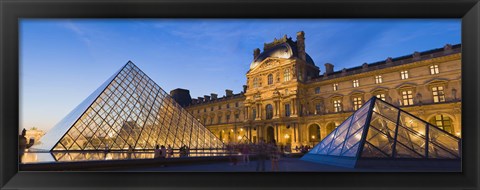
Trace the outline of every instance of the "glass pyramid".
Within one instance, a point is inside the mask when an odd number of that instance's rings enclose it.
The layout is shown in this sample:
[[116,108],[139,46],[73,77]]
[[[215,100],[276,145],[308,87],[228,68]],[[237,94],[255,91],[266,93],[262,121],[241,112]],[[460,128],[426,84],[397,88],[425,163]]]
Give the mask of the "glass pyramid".
[[131,147],[138,150],[149,150],[154,149],[156,145],[171,145],[175,150],[185,145],[192,149],[202,149],[223,148],[223,143],[168,95],[165,91],[130,61],[119,70],[46,134],[41,140],[41,144],[31,147],[35,150],[58,151],[120,150],[127,150]]
[[378,159],[449,159],[460,159],[461,155],[461,140],[445,131],[402,110],[394,106],[375,97],[373,97],[354,113],[320,142],[308,153],[301,158],[304,160],[335,165],[351,167],[355,167],[357,160]]

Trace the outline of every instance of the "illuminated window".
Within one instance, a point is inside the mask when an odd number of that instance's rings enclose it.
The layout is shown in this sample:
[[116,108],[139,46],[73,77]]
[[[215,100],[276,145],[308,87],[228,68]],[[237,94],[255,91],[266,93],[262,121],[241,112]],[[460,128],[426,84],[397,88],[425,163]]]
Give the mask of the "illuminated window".
[[430,71],[431,75],[438,74],[439,73],[439,69],[438,65],[431,65],[430,67]]
[[255,79],[254,77],[253,84],[254,89],[255,88],[261,86],[259,84],[259,80],[260,80],[257,76]]
[[284,72],[284,80],[285,82],[290,80],[290,69],[285,69]]
[[319,103],[318,102],[315,106],[315,114],[320,114],[321,110],[321,104]]
[[269,74],[267,78],[268,78],[268,85],[269,85],[273,84],[273,75],[271,74]]
[[362,98],[360,97],[354,97],[353,100],[354,110],[355,110],[359,109],[362,105]]
[[430,123],[452,134],[453,134],[454,131],[453,130],[452,121],[450,117],[443,115],[436,115],[430,119],[429,123]]
[[406,71],[401,71],[401,78],[402,80],[407,79],[409,78],[408,71],[404,70]]
[[444,87],[442,86],[434,86],[433,88],[432,86],[433,101],[436,103],[441,102],[445,102],[445,100]]
[[382,83],[383,82],[382,77],[381,75],[377,75],[376,77],[375,75],[375,83],[378,84]]
[[341,100],[337,99],[339,100],[334,100],[333,102],[334,108],[334,112],[341,112],[342,110]]
[[353,87],[359,87],[359,80],[353,80]]
[[403,106],[406,106],[413,105],[413,94],[412,90],[403,90],[402,93],[402,100]]
[[315,94],[320,94],[320,87],[316,87],[315,90]]
[[386,101],[385,96],[385,94],[383,93],[379,93],[381,94],[377,94],[376,97],[384,101]]
[[285,116],[288,117],[290,116],[290,104],[285,104]]
[[334,83],[333,86],[333,91],[337,91],[338,89],[338,83]]

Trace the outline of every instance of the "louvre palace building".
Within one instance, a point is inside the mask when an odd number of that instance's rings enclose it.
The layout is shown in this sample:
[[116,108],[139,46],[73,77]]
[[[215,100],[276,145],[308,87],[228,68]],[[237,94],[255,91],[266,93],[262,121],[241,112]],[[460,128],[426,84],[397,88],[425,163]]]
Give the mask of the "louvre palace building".
[[306,145],[312,146],[318,143],[373,96],[383,100],[458,137],[461,137],[461,45],[447,45],[434,49],[394,58],[389,57],[384,60],[373,63],[364,63],[352,68],[335,69],[333,63],[325,63],[323,72],[305,50],[305,32],[297,32],[295,41],[290,37],[285,36],[270,43],[265,43],[262,51],[258,48],[253,51],[253,59],[246,75],[247,81],[241,93],[234,93],[230,90],[225,90],[225,95],[211,94],[196,98],[191,98],[188,89],[175,89],[170,92],[171,96],[224,143],[251,142],[255,143],[262,139],[268,142],[273,140],[279,144],[295,146]]

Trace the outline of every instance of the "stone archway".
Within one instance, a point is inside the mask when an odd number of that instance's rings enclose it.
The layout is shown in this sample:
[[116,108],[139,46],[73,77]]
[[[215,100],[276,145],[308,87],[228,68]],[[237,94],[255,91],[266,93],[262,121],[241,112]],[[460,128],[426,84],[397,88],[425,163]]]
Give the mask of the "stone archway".
[[326,127],[326,135],[330,134],[336,127],[335,123],[333,122],[331,122],[327,124]]
[[317,124],[311,124],[308,128],[308,132],[309,142],[313,142],[314,143],[319,142],[321,138],[320,131],[320,126]]

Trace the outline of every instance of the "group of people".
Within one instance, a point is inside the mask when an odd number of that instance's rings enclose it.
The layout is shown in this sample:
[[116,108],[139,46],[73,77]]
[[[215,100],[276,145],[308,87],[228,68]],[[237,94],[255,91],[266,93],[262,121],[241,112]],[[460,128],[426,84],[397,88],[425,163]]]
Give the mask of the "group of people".
[[281,148],[273,141],[266,144],[264,140],[260,140],[259,143],[255,144],[248,143],[246,144],[228,144],[226,148],[229,155],[230,155],[230,159],[231,165],[236,165],[240,160],[244,165],[248,165],[250,162],[250,155],[255,155],[257,158],[257,162],[256,171],[265,171],[265,162],[268,158],[271,161],[272,171],[279,171],[279,160],[283,153],[289,149],[288,146],[280,146]]
[[304,145],[299,146],[301,147],[296,146],[295,149],[295,151],[299,152],[297,151],[299,151],[304,154],[308,153],[308,151],[312,148],[308,145],[304,146]]
[[180,146],[179,153],[179,157],[188,157],[190,154],[190,148],[188,146],[184,145],[181,147]]
[[156,145],[154,152],[154,157],[155,159],[164,158],[169,158],[173,157],[173,150],[171,146],[169,144],[167,149],[164,145],[158,146],[160,145]]

